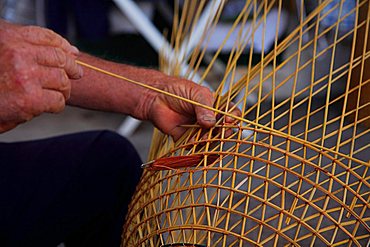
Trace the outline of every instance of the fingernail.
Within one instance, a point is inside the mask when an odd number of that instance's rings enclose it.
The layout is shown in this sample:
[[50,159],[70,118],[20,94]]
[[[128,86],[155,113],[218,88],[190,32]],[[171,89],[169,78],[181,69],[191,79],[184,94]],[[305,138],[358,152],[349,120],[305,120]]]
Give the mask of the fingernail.
[[212,115],[205,115],[205,117],[204,115],[202,119],[205,121],[210,122],[214,123],[212,122],[216,122],[216,120],[214,116]]
[[75,46],[71,46],[72,50],[71,48],[73,54],[78,55],[79,53],[79,49]]

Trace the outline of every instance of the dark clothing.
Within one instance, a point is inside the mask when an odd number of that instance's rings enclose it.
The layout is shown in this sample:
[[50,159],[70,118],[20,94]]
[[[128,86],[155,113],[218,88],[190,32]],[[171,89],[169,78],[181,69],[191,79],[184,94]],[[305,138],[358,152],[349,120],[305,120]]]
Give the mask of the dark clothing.
[[133,146],[124,138],[112,132],[106,131],[74,134],[42,140],[14,143],[0,143],[0,246],[55,246],[64,241],[68,247],[75,246],[119,246],[122,228],[128,204],[141,175],[141,161]]
[[78,38],[91,41],[100,41],[105,38],[106,38],[109,32],[109,23],[108,12],[111,2],[110,0],[46,0],[45,12],[47,27],[51,29],[65,37],[68,35],[68,19],[70,18],[74,20],[73,22],[75,25]]

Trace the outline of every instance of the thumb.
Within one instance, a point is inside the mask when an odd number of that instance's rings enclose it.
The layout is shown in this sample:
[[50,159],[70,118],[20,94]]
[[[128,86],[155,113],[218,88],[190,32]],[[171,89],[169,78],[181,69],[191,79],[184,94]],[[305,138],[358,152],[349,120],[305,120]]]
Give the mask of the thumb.
[[[194,109],[195,110],[196,118],[198,122],[202,127],[209,128],[214,126],[216,122],[216,117],[214,112],[210,110],[200,106],[195,106]],[[196,92],[193,99],[198,102],[204,105],[211,107],[213,106],[214,99],[213,95],[209,89],[205,87],[200,87]]]

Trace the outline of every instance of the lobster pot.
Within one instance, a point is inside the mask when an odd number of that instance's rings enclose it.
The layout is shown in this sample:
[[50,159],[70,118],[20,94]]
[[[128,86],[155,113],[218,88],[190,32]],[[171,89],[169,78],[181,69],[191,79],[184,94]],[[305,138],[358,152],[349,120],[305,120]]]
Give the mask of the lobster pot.
[[[244,141],[238,144],[225,145],[225,152],[220,160],[206,167],[201,165],[196,169],[165,172],[149,172],[144,175],[140,189],[134,199],[128,220],[130,224],[126,230],[127,246],[135,245],[144,246],[160,246],[165,243],[196,243],[209,246],[287,245],[296,245],[309,246],[312,242],[320,246],[338,243],[364,246],[369,238],[368,220],[369,213],[368,208],[369,188],[365,177],[369,175],[367,167],[342,157],[322,153],[318,150],[309,148],[300,143],[289,142],[292,151],[286,152],[286,144],[276,147],[266,142]],[[283,138],[268,134],[262,134],[261,137],[273,142],[290,141]]]
[[[370,21],[370,9],[368,0],[293,1],[185,1],[174,5],[174,25],[172,33],[172,53],[163,54],[160,68],[167,73],[184,77],[211,87],[217,96],[213,108],[218,120],[214,128],[204,129],[196,123],[180,126],[186,130],[182,137],[175,141],[155,130],[148,160],[156,160],[146,168],[131,203],[122,234],[122,246],[195,246],[199,247],[230,246],[367,246],[370,242],[370,130],[367,124],[370,116],[362,112],[370,106],[369,97],[364,91],[370,83],[365,71],[370,61],[369,37]],[[218,37],[217,49],[212,48],[212,40]],[[230,21],[230,8],[236,10]],[[220,28],[226,33],[223,37]]]

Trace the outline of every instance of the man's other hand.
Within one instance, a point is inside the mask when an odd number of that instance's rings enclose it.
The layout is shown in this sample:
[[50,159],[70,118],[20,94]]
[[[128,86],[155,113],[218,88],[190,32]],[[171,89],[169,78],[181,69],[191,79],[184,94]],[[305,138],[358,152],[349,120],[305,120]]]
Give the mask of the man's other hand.
[[0,127],[0,132],[6,131],[45,112],[55,113],[63,110],[66,102],[70,95],[71,86],[70,79],[79,79],[82,75],[82,68],[76,64],[75,60],[79,52],[76,48],[70,45],[67,41],[57,34],[47,29],[34,26],[22,26],[8,23],[0,19]]

